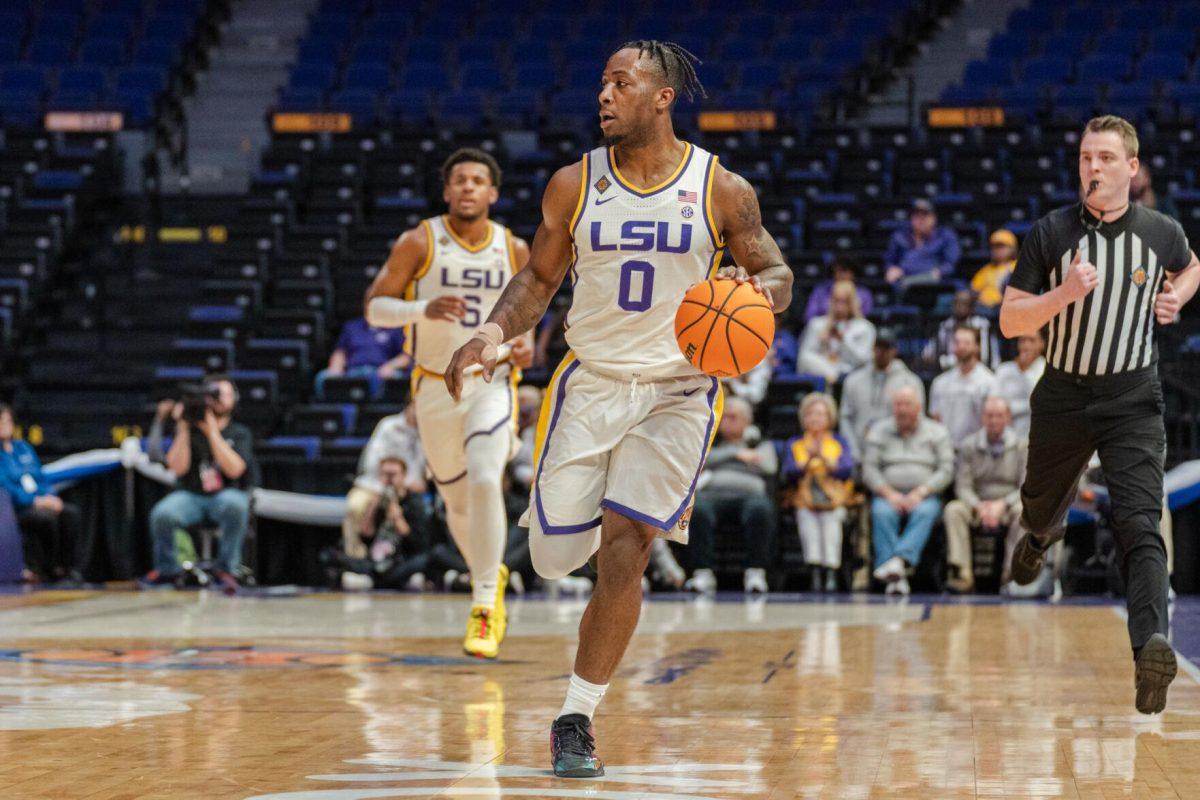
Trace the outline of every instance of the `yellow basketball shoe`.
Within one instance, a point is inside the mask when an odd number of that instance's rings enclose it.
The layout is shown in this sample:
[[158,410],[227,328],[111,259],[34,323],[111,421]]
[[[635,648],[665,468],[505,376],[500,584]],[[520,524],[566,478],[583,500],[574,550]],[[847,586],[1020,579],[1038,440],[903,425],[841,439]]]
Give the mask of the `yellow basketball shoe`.
[[483,658],[497,658],[499,647],[506,633],[507,622],[503,599],[509,572],[506,566],[501,565],[498,575],[497,593],[494,608],[490,609],[478,605],[472,607],[467,626],[467,630],[463,645],[464,652],[468,655]]

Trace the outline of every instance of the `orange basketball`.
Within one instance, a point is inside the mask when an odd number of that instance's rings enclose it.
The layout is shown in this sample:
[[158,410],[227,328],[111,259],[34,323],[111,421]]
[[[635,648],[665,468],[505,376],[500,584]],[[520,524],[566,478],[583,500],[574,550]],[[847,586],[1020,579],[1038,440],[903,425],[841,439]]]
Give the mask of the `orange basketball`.
[[739,284],[732,279],[709,279],[690,288],[682,301],[675,318],[675,332],[681,352],[695,367],[714,377],[734,377],[750,370],[765,357],[772,343],[775,329],[774,314],[765,296],[761,295],[748,283]]

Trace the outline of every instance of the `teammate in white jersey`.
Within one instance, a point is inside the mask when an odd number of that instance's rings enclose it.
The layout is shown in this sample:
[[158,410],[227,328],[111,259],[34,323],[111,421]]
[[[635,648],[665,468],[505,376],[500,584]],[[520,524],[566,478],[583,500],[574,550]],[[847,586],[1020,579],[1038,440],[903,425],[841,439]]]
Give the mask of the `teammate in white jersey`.
[[479,366],[463,378],[460,403],[450,397],[442,377],[455,350],[468,340],[494,307],[504,288],[529,257],[529,245],[489,218],[489,208],[498,198],[501,174],[495,159],[481,150],[462,149],[449,156],[442,169],[447,215],[428,219],[401,235],[367,295],[366,318],[374,326],[407,326],[406,344],[414,357],[413,392],[419,433],[429,468],[446,507],[448,527],[472,575],[473,600],[463,649],[472,656],[495,658],[508,624],[503,602],[508,573],[502,562],[508,529],[502,491],[502,473],[517,448],[515,389],[521,366],[528,366],[532,356],[527,336],[500,347],[496,358],[504,381],[483,382]]
[[552,766],[559,776],[590,777],[604,772],[595,752],[590,719],[636,627],[642,601],[640,583],[656,535],[682,539],[696,481],[720,416],[721,394],[718,382],[693,368],[679,352],[672,320],[688,287],[713,275],[727,247],[737,265],[716,274],[752,284],[782,311],[791,301],[792,274],[772,237],[763,229],[756,192],[748,182],[720,166],[715,157],[675,137],[671,114],[679,94],[703,94],[690,53],[673,43],[641,40],[625,44],[611,56],[603,72],[599,96],[600,125],[607,146],[556,172],[548,185],[529,263],[509,284],[484,326],[455,354],[445,378],[453,396],[466,399],[470,378],[463,373],[481,363],[488,380],[502,355],[500,344],[537,324],[568,271],[575,285],[566,338],[572,349],[556,372],[543,403],[535,450],[536,464],[529,517],[531,553],[536,570],[546,578],[562,577],[597,554],[598,581],[580,625],[580,642],[564,705],[551,733]]

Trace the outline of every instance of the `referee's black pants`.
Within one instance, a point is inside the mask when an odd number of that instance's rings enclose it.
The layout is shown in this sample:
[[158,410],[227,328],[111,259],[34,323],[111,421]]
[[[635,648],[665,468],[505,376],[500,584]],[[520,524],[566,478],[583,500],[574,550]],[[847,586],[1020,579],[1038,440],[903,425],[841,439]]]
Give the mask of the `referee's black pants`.
[[1168,634],[1168,580],[1166,550],[1160,531],[1165,449],[1164,402],[1155,366],[1110,376],[1078,377],[1047,367],[1031,398],[1031,421],[1027,474],[1022,490],[1023,524],[1044,547],[1063,537],[1067,511],[1075,496],[1081,476],[1093,452],[1098,452],[1109,494],[1128,611],[1128,627],[1132,648],[1138,649],[1155,633]]

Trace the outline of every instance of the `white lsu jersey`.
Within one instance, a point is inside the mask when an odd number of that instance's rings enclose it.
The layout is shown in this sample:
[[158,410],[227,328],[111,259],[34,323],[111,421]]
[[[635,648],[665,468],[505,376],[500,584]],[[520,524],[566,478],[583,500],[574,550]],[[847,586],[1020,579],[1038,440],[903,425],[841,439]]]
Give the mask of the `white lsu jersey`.
[[[428,372],[440,375],[444,373],[454,352],[468,341],[489,315],[509,281],[521,265],[517,264],[511,230],[490,220],[488,237],[477,246],[471,246],[455,233],[444,216],[422,220],[428,243],[426,257],[404,293],[407,300],[430,300],[449,295],[462,297],[468,306],[464,319],[454,321],[423,319],[405,328],[406,338],[405,347],[419,367]],[[500,351],[500,358],[508,356],[510,348],[505,344]]]
[[585,155],[579,199],[571,221],[574,255],[570,273],[575,291],[566,322],[566,342],[582,363],[600,371],[643,381],[701,374],[681,355],[674,333],[674,318],[688,287],[711,277],[719,266],[723,249],[712,213],[712,186],[718,158],[686,142],[685,151],[677,170],[661,184],[643,190],[622,177],[610,148],[598,148]]

